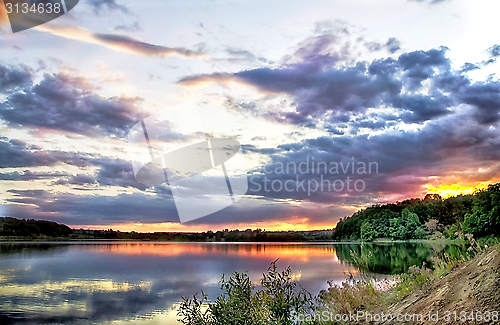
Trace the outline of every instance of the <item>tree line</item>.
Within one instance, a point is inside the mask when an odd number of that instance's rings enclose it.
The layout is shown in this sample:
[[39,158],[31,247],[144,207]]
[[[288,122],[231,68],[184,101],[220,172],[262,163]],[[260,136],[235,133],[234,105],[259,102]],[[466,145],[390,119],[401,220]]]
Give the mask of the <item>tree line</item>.
[[71,235],[73,231],[70,227],[50,221],[30,219],[18,219],[9,217],[0,218],[0,236],[17,237],[38,237],[42,236],[49,237],[63,237]]
[[120,240],[157,241],[196,242],[290,242],[313,241],[324,241],[331,240],[332,230],[300,231],[301,232],[289,231],[266,231],[261,229],[233,230],[220,230],[215,232],[210,230],[205,232],[194,233],[174,232],[162,232],[142,233],[133,231],[129,232],[125,232],[111,229],[103,230],[73,229],[65,225],[50,221],[29,219],[19,219],[8,217],[0,217],[0,235],[3,239],[42,240]]
[[489,185],[486,189],[480,190],[472,195],[464,195],[443,199],[437,194],[429,194],[423,199],[414,198],[395,203],[382,205],[375,205],[357,212],[350,217],[340,220],[332,235],[333,240],[366,241],[372,241],[378,239],[406,240],[417,239],[436,239],[443,238],[454,239],[468,233],[478,237],[500,234],[500,183]]

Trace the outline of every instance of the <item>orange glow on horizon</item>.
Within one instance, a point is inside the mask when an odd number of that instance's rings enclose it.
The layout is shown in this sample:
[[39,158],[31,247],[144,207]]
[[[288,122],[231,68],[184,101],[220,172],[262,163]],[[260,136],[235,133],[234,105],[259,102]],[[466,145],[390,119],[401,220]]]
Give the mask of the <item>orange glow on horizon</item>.
[[486,189],[491,182],[484,182],[477,185],[471,186],[465,186],[458,184],[445,185],[435,186],[428,184],[425,185],[427,189],[426,194],[438,194],[444,199],[456,196],[463,195],[470,195],[475,193],[476,191]]
[[124,232],[129,232],[133,231],[143,233],[166,232],[205,232],[210,230],[215,231],[227,229],[232,230],[237,229],[241,230],[252,229],[262,229],[268,231],[298,231],[321,230],[334,229],[337,223],[336,221],[331,224],[308,224],[309,218],[298,217],[294,217],[288,222],[262,222],[219,225],[208,225],[204,224],[196,225],[186,225],[179,223],[168,222],[162,223],[129,223],[102,225],[72,225],[71,227],[76,229],[104,230],[109,229],[118,230]]

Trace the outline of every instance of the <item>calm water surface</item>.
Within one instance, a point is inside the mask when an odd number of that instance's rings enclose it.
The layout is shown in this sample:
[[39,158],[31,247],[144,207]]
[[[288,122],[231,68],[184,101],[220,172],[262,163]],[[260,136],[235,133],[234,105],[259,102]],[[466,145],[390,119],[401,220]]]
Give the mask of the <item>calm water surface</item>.
[[360,269],[378,277],[403,272],[411,265],[421,265],[433,252],[454,249],[444,245],[410,244],[367,245],[351,244],[243,243],[170,243],[118,242],[100,243],[0,243],[0,324],[177,324],[175,308],[183,296],[191,296],[202,289],[213,300],[220,291],[218,283],[223,273],[228,275],[235,271],[247,271],[256,284],[271,262],[279,258],[278,266],[282,269],[291,264],[294,276],[307,290],[314,294],[327,287],[327,281],[332,280],[339,283],[346,279],[348,273],[356,275]]

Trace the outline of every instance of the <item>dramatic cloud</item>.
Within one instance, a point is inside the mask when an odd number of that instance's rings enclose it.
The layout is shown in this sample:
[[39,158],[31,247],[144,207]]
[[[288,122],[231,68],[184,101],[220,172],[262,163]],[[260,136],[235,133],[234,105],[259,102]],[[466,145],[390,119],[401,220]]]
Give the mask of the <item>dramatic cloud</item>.
[[178,56],[187,58],[208,59],[205,54],[183,48],[174,48],[151,44],[126,36],[119,35],[94,33],[86,29],[80,27],[66,26],[62,26],[46,24],[36,27],[37,30],[50,33],[65,38],[101,45],[116,51],[127,52],[140,55],[164,57],[173,56]]
[[[294,111],[265,110],[265,102],[239,102],[230,97],[230,105],[244,111],[248,110],[281,123],[300,124],[314,129],[321,125],[332,135],[282,145],[277,148],[256,148],[250,145],[243,146],[246,151],[269,155],[272,160],[265,165],[251,172],[250,194],[278,200],[292,199],[304,202],[333,203],[343,206],[353,204],[366,205],[375,197],[403,199],[422,191],[434,175],[456,175],[455,182],[473,177],[484,181],[500,178],[498,122],[500,118],[500,83],[490,80],[486,82],[474,82],[464,73],[476,68],[471,66],[460,70],[453,70],[444,48],[404,53],[398,57],[346,64],[352,56],[351,50],[332,51],[330,44],[336,39],[336,35],[308,39],[294,55],[283,59],[284,63],[276,68],[261,68],[231,73],[219,73],[187,77],[179,81],[181,85],[194,86],[212,82],[226,84],[233,82],[252,86],[271,97],[276,94],[290,96]],[[336,163],[345,165],[356,162],[377,163],[379,173],[359,175],[350,171],[346,174],[327,174],[280,171],[280,166],[307,164],[317,163]],[[312,196],[308,191],[308,184],[315,186],[323,181],[332,183],[336,180],[345,180],[347,176],[362,180],[367,187],[361,192],[313,190]],[[400,43],[391,39],[388,43],[397,52]],[[385,132],[367,135],[366,131],[360,132],[361,128]],[[407,124],[418,125],[418,129],[404,130]],[[286,181],[292,191],[283,188]],[[494,56],[495,46],[488,51]],[[270,188],[274,180],[277,187]]]
[[[242,131],[236,135],[253,166],[249,173],[249,190],[244,198],[232,206],[187,225],[214,225],[215,230],[230,225],[280,224],[285,225],[330,225],[362,206],[404,199],[425,194],[427,184],[435,181],[440,184],[473,183],[500,179],[500,84],[493,76],[482,82],[468,74],[498,60],[500,48],[496,45],[487,50],[489,62],[465,64],[456,70],[445,47],[404,53],[399,37],[370,42],[341,23],[317,23],[315,34],[297,45],[295,51],[275,62],[258,56],[260,50],[220,45],[227,58],[217,60],[240,64],[238,69],[208,70],[215,73],[187,76],[178,82],[184,86],[201,86],[212,83],[227,85],[241,84],[255,88],[258,93],[224,92],[228,99],[228,114],[245,114],[255,131],[249,137]],[[16,67],[0,65],[0,121],[12,137],[32,131],[30,138],[36,145],[0,137],[0,169],[0,180],[4,185],[4,212],[15,217],[48,219],[73,225],[98,225],[179,222],[171,190],[166,184],[148,187],[136,181],[130,163],[119,148],[107,158],[96,152],[68,152],[43,149],[44,143],[31,138],[36,131],[52,132],[51,137],[63,138],[72,149],[79,144],[61,134],[80,134],[98,142],[101,137],[123,139],[130,127],[145,117],[140,111],[141,99],[127,96],[103,97],[99,90],[85,79],[64,73],[44,75],[22,65]],[[152,57],[174,56],[208,59],[203,53],[181,48],[171,48],[146,43],[126,36],[95,33],[82,28],[46,24],[36,29],[69,39],[100,45],[109,49]],[[363,181],[363,191],[318,189],[325,182],[346,181],[351,178],[351,189],[357,179]],[[176,133],[168,121],[160,125],[159,141],[184,141],[187,135]],[[88,2],[96,12],[128,10],[114,0]],[[114,26],[115,30],[128,31],[140,30],[140,24]],[[154,87],[143,93],[154,101],[162,96]],[[360,173],[356,164],[354,172],[350,167],[359,162],[372,169]],[[286,166],[298,166],[305,164],[306,172],[287,170]],[[326,164],[328,171],[317,172],[320,163]],[[402,39],[405,47],[414,48],[408,39]],[[337,166],[337,173],[331,171],[332,163]],[[282,124],[270,131],[272,123]],[[184,98],[193,94],[177,93]]]
[[[0,118],[13,127],[24,127],[29,126],[76,133],[91,136],[105,136],[122,137],[126,135],[131,126],[141,120],[145,116],[139,111],[137,104],[142,100],[139,98],[121,97],[105,98],[94,93],[95,88],[84,79],[77,78],[64,74],[45,74],[38,84],[28,84],[24,81],[24,86],[9,94],[6,101],[0,104]],[[20,73],[16,69],[2,73],[9,77],[3,90],[7,90],[27,79],[29,75]]]
[[371,108],[388,108],[396,110],[390,120],[399,120],[405,123],[420,123],[454,113],[454,108],[462,104],[468,104],[477,108],[474,118],[481,123],[494,123],[500,119],[500,109],[499,100],[500,82],[473,82],[460,71],[452,70],[450,60],[445,56],[447,49],[443,48],[426,51],[416,51],[402,54],[396,59],[390,58],[366,62],[359,62],[351,66],[337,65],[343,60],[340,55],[327,53],[312,55],[306,53],[317,51],[324,47],[324,38],[317,38],[317,47],[314,51],[310,42],[298,52],[299,61],[292,64],[286,64],[278,68],[261,68],[243,71],[232,74],[224,73],[186,77],[179,81],[180,85],[191,86],[210,82],[223,83],[236,82],[253,86],[266,93],[285,94],[292,96],[295,112],[266,112],[266,117],[273,117],[278,121],[315,127],[317,123],[326,121],[332,124],[349,122],[354,114],[364,114]]
[[[352,137],[329,137],[325,136],[279,146],[277,152],[271,154],[271,161],[262,167],[251,173],[249,194],[273,198],[288,199],[345,205],[356,203],[365,205],[376,197],[384,197],[397,194],[401,199],[419,192],[433,175],[453,175],[459,178],[467,178],[471,175],[482,181],[500,178],[500,135],[496,129],[485,128],[480,124],[466,120],[467,112],[462,115],[446,117],[446,119],[429,123],[419,131],[397,132],[388,132],[372,136],[360,135]],[[346,184],[347,177],[351,178],[351,190],[355,180],[363,181],[363,191],[350,191],[345,187],[341,189],[342,182]],[[326,188],[338,180],[337,190]],[[357,170],[363,163],[367,171]],[[370,174],[369,164],[374,162]],[[290,190],[285,189],[286,182]],[[323,184],[325,189],[319,189]]]

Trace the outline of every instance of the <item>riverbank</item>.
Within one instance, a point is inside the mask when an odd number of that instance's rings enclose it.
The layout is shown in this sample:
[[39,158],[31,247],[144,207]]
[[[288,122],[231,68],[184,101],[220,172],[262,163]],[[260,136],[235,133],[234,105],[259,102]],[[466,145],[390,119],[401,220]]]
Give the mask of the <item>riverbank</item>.
[[[449,274],[432,280],[399,301],[382,310],[376,311],[394,315],[422,315],[422,320],[414,319],[407,324],[430,324],[429,315],[437,315],[439,323],[454,324],[492,323],[495,312],[497,316],[497,323],[500,310],[500,245],[488,249],[473,259],[451,270]],[[382,321],[375,324],[392,324],[388,321]],[[488,314],[490,321],[486,321]]]

